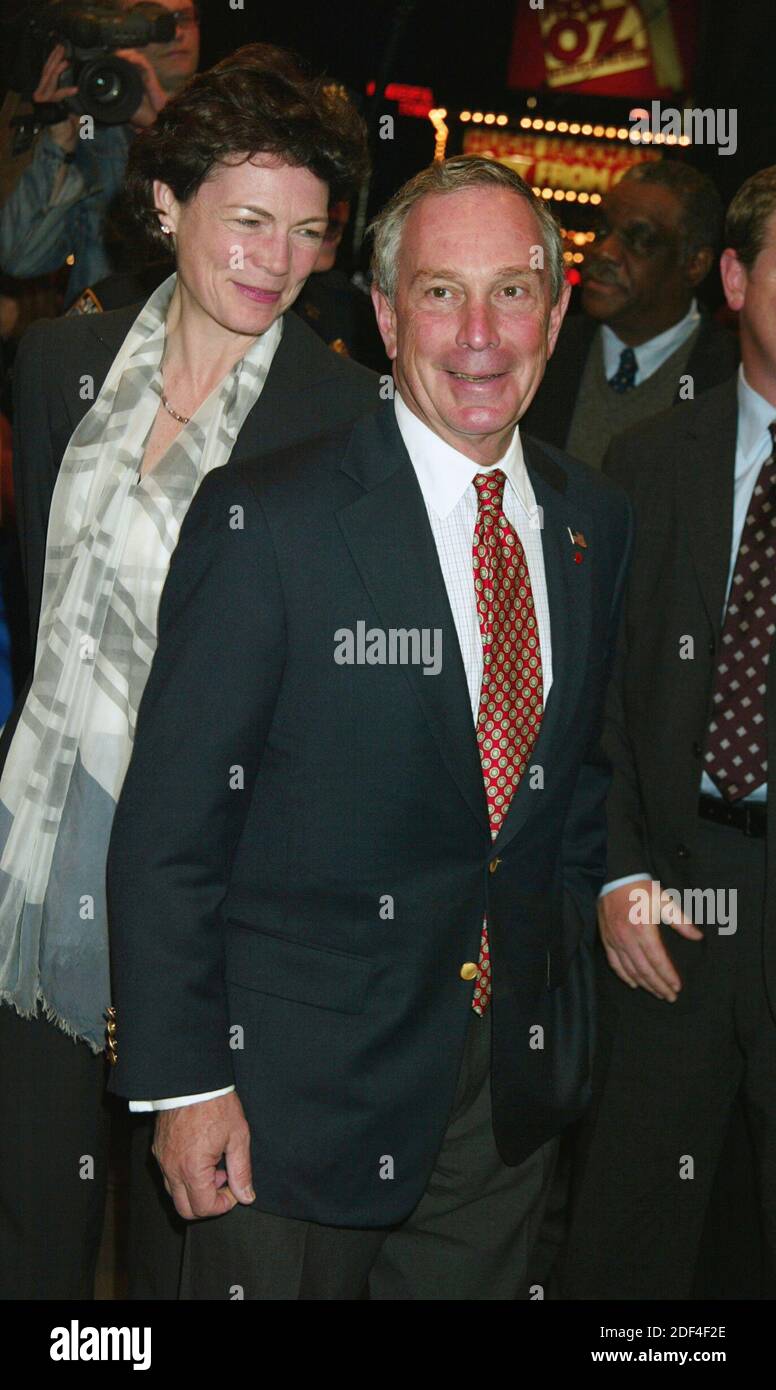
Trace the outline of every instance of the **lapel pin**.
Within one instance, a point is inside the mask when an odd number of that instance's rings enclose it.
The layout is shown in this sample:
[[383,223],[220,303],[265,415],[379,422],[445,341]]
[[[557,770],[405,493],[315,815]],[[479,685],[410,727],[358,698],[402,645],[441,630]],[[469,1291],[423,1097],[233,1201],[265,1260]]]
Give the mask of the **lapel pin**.
[[566,527],[572,543],[575,547],[579,548],[575,550],[574,559],[576,564],[582,563],[583,557],[582,550],[587,548],[587,544],[584,535],[581,531],[577,532],[573,532],[570,527]]

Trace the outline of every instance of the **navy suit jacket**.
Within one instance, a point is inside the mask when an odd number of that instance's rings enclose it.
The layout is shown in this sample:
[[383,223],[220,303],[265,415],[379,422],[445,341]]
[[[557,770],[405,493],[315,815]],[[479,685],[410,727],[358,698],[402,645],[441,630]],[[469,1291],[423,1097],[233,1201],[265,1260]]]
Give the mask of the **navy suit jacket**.
[[[631,540],[631,505],[611,481],[550,447],[523,440],[528,469],[540,508],[553,648],[553,682],[534,752],[498,837],[493,843],[461,651],[423,498],[390,405],[344,432],[206,477],[185,519],[160,606],[159,646],[140,710],[134,752],[115,820],[108,868],[118,1052],[111,1087],[129,1098],[176,1096],[235,1084],[251,1126],[254,1179],[260,1209],[326,1224],[379,1228],[406,1218],[425,1190],[450,1114],[470,1015],[472,984],[460,977],[461,964],[477,960],[483,916],[488,915],[492,964],[492,1085],[495,1140],[506,1163],[517,1163],[578,1116],[588,1101],[593,1009],[589,951],[595,934],[595,898],[605,873],[604,803],[609,769],[598,748],[600,718]],[[421,664],[338,665],[335,634],[363,620],[369,629],[442,629],[440,674],[426,675]],[[578,564],[569,529],[587,540]]]

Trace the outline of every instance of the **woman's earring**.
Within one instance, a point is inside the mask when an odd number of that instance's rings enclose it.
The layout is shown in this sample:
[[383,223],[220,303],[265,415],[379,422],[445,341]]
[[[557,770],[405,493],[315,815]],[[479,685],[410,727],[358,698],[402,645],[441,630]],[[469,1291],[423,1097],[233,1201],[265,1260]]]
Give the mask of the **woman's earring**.
[[160,229],[164,235],[172,235],[172,230],[169,226],[164,224],[160,224]]

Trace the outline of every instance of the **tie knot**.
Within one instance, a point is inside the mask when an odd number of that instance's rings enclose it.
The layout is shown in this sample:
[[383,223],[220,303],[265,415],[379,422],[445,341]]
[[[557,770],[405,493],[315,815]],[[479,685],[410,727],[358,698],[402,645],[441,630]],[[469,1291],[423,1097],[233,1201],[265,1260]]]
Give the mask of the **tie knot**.
[[506,477],[502,470],[497,469],[490,473],[477,473],[472,481],[478,495],[478,511],[489,510],[498,513],[503,509],[503,496]]

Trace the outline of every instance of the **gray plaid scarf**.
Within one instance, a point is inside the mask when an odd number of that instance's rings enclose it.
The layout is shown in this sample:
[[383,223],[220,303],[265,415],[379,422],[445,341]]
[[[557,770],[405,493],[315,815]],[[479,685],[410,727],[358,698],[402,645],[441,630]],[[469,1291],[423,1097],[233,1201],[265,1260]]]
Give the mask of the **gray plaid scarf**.
[[177,279],[173,274],[150,297],[130,330],[95,401],[70,438],[53,494],[46,549],[42,609],[33,680],[0,779],[0,996],[24,1016],[35,1015],[39,1000],[48,1019],[98,1052],[104,1046],[105,1013],[110,997],[105,865],[115,807],[130,758],[138,708],[155,650],[158,603],[182,520],[204,475],[227,462],[244,420],[260,394],[282,333],[282,319],[265,331],[198,409],[151,473],[138,480],[139,467],[160,400],[167,310]]

